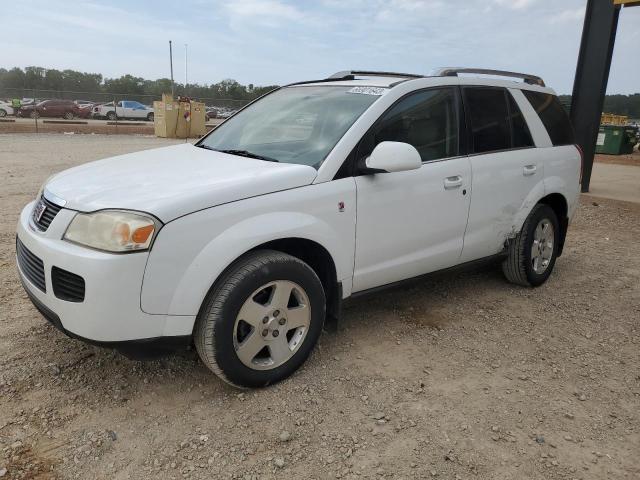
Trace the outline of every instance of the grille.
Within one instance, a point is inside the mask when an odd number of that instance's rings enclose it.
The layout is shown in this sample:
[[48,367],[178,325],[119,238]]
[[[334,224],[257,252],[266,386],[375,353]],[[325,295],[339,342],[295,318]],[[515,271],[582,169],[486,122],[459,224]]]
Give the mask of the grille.
[[51,279],[54,293],[56,297],[62,300],[73,302],[83,302],[85,294],[85,280],[80,276],[62,269],[54,266],[51,272]]
[[19,238],[16,238],[16,250],[18,263],[22,272],[30,282],[42,291],[46,293],[46,287],[43,261],[26,248],[22,243]]
[[32,217],[33,215],[33,220],[38,229],[42,231],[46,231],[53,220],[62,207],[54,204],[43,197],[42,195],[34,207]]

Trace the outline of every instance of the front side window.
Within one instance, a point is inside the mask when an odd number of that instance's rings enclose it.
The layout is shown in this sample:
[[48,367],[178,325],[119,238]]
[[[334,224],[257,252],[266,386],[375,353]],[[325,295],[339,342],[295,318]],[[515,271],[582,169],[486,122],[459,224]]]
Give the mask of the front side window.
[[239,151],[281,162],[308,165],[318,169],[332,149],[353,124],[379,97],[383,89],[369,89],[361,87],[333,86],[294,86],[277,90],[249,106],[219,126],[200,142],[197,146],[222,151]]
[[470,118],[473,153],[481,153],[511,149],[511,133],[509,121],[509,112],[504,89],[487,87],[464,88],[465,109]]
[[457,89],[448,87],[421,91],[409,95],[401,100],[383,115],[378,123],[363,139],[358,152],[360,158],[367,157],[380,142],[389,141],[409,143],[417,149],[423,162],[457,156],[459,152],[459,130]]

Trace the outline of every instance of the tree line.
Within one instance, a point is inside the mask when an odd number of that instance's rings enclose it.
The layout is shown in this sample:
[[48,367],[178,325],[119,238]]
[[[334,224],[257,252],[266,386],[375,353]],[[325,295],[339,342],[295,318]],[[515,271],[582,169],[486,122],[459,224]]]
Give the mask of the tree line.
[[[118,78],[105,78],[102,74],[81,72],[73,70],[46,69],[42,67],[31,66],[24,69],[15,67],[10,69],[0,68],[0,92],[6,96],[10,92],[15,92],[18,96],[22,91],[26,97],[28,92],[36,90],[53,91],[84,92],[106,96],[110,94],[125,95],[132,98],[150,97],[159,98],[162,93],[169,93],[171,89],[171,81],[167,78],[151,80],[126,74]],[[175,83],[175,93],[201,99],[221,99],[248,102],[277,87],[276,85],[267,86],[243,85],[232,79],[227,79],[208,85]],[[604,112],[627,116],[636,119],[640,119],[640,92],[632,95],[606,95],[604,105]],[[568,94],[559,96],[563,104],[570,104],[571,98]]]
[[[171,93],[171,80],[167,78],[162,78],[155,80],[150,80],[126,74],[118,78],[105,78],[102,74],[81,72],[73,70],[66,70],[46,69],[42,67],[31,66],[24,69],[15,67],[10,69],[0,68],[0,91],[9,92],[50,91],[58,91],[79,92],[105,95],[109,94],[126,95],[132,97],[150,96],[160,97],[162,93]],[[216,83],[207,85],[174,83],[175,95],[185,95],[196,98],[219,99],[230,99],[248,102],[277,87],[278,86],[265,86],[243,85],[232,79],[226,79]]]

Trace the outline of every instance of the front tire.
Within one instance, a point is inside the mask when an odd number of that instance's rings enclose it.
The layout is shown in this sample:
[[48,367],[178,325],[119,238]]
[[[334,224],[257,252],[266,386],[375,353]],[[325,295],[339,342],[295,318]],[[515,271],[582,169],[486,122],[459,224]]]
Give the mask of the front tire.
[[525,221],[521,231],[509,245],[508,256],[501,266],[506,279],[518,285],[536,287],[542,285],[549,277],[554,267],[560,242],[560,228],[558,219],[553,209],[547,205],[538,204],[533,209]]
[[234,263],[220,278],[207,296],[197,317],[194,335],[195,345],[200,357],[207,367],[226,382],[237,387],[251,388],[267,386],[287,378],[305,362],[319,338],[325,318],[326,299],[322,285],[317,275],[307,264],[297,258],[281,252],[269,250],[259,250],[246,255]]
[[68,120],[72,120],[74,118],[74,114],[71,112],[65,112],[65,114],[63,116],[64,119]]
[[117,116],[115,112],[112,111],[107,113],[106,118],[110,121],[115,121],[117,118]]

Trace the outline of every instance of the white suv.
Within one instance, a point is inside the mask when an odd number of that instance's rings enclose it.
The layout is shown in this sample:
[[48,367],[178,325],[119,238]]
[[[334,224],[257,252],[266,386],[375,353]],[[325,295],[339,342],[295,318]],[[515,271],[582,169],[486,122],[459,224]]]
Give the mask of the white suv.
[[[203,362],[224,380],[236,386],[255,387],[271,384],[291,375],[308,357],[326,322],[336,322],[345,298],[449,267],[489,259],[500,260],[507,279],[523,286],[538,286],[548,278],[563,247],[567,226],[577,207],[582,155],[575,145],[570,121],[554,93],[537,77],[495,71],[450,69],[431,77],[383,72],[342,72],[323,80],[298,83],[274,90],[238,112],[195,145],[183,144],[120,156],[71,168],[47,180],[35,201],[24,207],[17,229],[17,261],[26,292],[44,316],[66,334],[138,357],[194,343]],[[487,73],[520,77],[520,81],[493,79]]]

